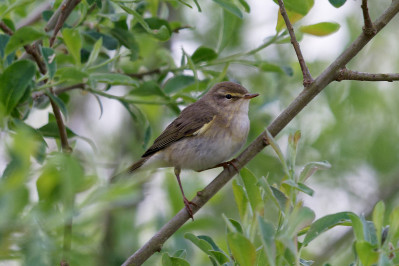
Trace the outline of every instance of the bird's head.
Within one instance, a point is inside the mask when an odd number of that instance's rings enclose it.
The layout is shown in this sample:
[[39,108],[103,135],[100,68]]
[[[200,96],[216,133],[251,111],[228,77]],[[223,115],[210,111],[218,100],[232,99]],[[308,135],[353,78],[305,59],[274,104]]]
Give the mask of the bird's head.
[[203,99],[214,107],[219,110],[221,109],[225,112],[233,113],[244,112],[248,113],[249,100],[253,98],[258,96],[260,94],[250,94],[247,89],[240,85],[236,83],[230,82],[222,82],[214,85],[203,97]]

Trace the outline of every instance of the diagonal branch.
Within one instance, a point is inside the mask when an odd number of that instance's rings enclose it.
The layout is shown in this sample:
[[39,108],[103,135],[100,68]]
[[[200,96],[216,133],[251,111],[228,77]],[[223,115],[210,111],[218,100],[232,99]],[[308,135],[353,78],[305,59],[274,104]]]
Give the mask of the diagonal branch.
[[345,68],[343,68],[339,70],[339,71],[336,78],[336,81],[348,80],[369,81],[386,81],[391,82],[399,80],[399,73],[368,73],[349,70]]
[[367,2],[369,0],[362,0],[361,9],[362,7],[364,21],[364,25],[363,30],[366,35],[374,35],[376,34],[376,30],[372,21],[369,14]]
[[[362,32],[354,42],[328,67],[316,78],[312,84],[301,92],[293,101],[267,128],[270,133],[275,136],[317,95],[330,83],[335,80],[338,71],[346,65],[372,38]],[[153,254],[161,249],[165,241],[171,236],[190,218],[186,210],[183,208],[167,223],[146,243],[137,251],[124,262],[123,266],[132,265],[140,265],[145,261]],[[203,190],[192,200],[197,206],[192,207],[194,214],[229,181],[236,173],[232,166],[224,170]],[[242,168],[246,164],[266,146],[265,137],[265,132],[263,132],[238,156],[235,164],[238,169]],[[393,1],[388,9],[380,16],[375,23],[376,30],[379,31],[399,12],[399,1]]]
[[278,0],[278,3],[280,7],[280,11],[283,18],[287,27],[289,34],[290,34],[291,42],[293,46],[295,51],[302,71],[303,77],[303,84],[305,88],[311,85],[313,81],[313,79],[307,66],[301,51],[300,46],[297,40],[291,23],[289,19],[284,5],[283,0]]

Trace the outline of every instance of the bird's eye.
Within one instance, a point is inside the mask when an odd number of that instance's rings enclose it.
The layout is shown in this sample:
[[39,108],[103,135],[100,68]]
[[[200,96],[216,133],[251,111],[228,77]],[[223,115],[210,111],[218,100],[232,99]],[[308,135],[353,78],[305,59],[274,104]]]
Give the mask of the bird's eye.
[[227,94],[225,97],[228,99],[231,99],[232,97],[232,95],[231,94]]

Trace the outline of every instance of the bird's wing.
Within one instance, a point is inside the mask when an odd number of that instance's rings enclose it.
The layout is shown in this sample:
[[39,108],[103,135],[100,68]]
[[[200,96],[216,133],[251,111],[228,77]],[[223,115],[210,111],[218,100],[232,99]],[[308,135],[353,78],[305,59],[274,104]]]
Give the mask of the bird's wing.
[[216,114],[215,109],[208,105],[206,106],[200,106],[193,104],[184,109],[178,118],[177,118],[170,124],[168,126],[154,142],[152,146],[144,153],[142,157],[146,157],[151,155],[167,147],[173,143],[183,138],[192,136],[201,133],[205,130],[215,117]]

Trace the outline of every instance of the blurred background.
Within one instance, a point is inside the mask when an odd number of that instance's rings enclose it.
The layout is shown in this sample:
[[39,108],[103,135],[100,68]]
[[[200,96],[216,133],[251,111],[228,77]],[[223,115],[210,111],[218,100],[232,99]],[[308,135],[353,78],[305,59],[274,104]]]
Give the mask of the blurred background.
[[[67,22],[75,26],[81,14],[87,14],[78,26],[83,40],[82,59],[89,54],[97,37],[91,32],[100,32],[118,41],[120,46],[115,49],[103,48],[98,60],[106,60],[129,51],[113,30],[124,21],[128,32],[132,32],[137,50],[135,56],[121,56],[101,69],[105,71],[130,75],[139,84],[134,86],[97,82],[90,88],[131,100],[128,107],[118,100],[93,92],[74,90],[58,95],[65,101],[68,111],[67,125],[78,137],[70,138],[74,152],[86,175],[91,177],[89,188],[75,197],[74,235],[72,252],[76,253],[74,265],[119,265],[184,206],[172,168],[141,173],[108,186],[110,177],[138,159],[166,126],[177,116],[179,111],[197,99],[216,82],[224,80],[236,81],[260,96],[251,101],[250,112],[251,128],[247,143],[254,140],[267,126],[303,90],[301,70],[291,44],[285,41],[286,34],[257,53],[246,54],[276,36],[278,6],[272,1],[247,0],[251,12],[246,12],[241,8],[242,19],[232,19],[229,23],[234,26],[227,41],[220,37],[226,30],[226,12],[214,1],[200,1],[201,13],[193,1],[186,1],[192,8],[177,1],[132,1],[127,6],[140,12],[146,19],[156,17],[168,21],[172,35],[165,41],[147,34],[132,16],[118,7],[119,1],[102,1],[102,6],[88,13],[89,7],[78,6]],[[276,138],[284,153],[287,148],[289,134],[300,129],[302,135],[297,154],[297,168],[301,169],[307,162],[328,160],[332,168],[318,172],[305,183],[315,191],[312,197],[305,194],[300,199],[316,213],[316,219],[328,214],[349,211],[368,216],[376,203],[384,199],[388,209],[398,205],[399,177],[399,152],[398,135],[399,91],[395,82],[340,81],[332,83],[305,108]],[[340,8],[333,7],[327,0],[315,0],[314,5],[306,16],[294,25],[303,53],[313,78],[317,77],[362,31],[363,23],[360,0],[349,0]],[[194,265],[210,265],[208,258],[183,237],[185,232],[210,235],[219,246],[226,248],[223,214],[234,219],[240,219],[230,183],[228,184],[165,244],[164,250],[171,253],[184,248],[187,252],[187,260]],[[398,18],[394,18],[348,65],[347,69],[373,73],[386,73],[397,72],[399,59],[397,34]],[[347,254],[352,234],[345,227],[337,227],[320,237],[306,248],[306,255],[318,265],[328,261],[335,265],[347,265],[353,258]],[[34,232],[34,228],[59,223],[56,216],[44,216],[45,223],[36,223],[34,218],[24,217],[31,239],[21,240],[27,249],[24,261],[31,259],[35,265],[55,264],[45,260],[45,251],[55,255],[60,251],[50,246],[62,240]],[[270,183],[279,183],[285,174],[275,153],[268,147],[254,158],[247,166],[256,176],[268,176]],[[182,171],[182,181],[187,197],[191,198],[208,184],[222,169],[200,172]],[[4,171],[11,160],[16,141],[5,129],[0,134],[0,174]],[[41,198],[35,188],[38,177],[43,175],[43,163],[32,159],[29,174],[29,204],[33,204]],[[299,31],[299,26],[315,24],[321,22],[333,22],[341,25],[337,31],[326,36],[316,36]],[[34,128],[41,128],[49,122],[50,105],[43,104],[42,108],[33,108],[24,122]],[[15,25],[45,1],[26,1],[26,5],[8,15]],[[217,55],[210,61],[194,60],[194,68],[189,59],[200,46],[211,48]],[[372,19],[376,19],[390,4],[391,0],[369,1],[369,8]],[[48,155],[57,150],[60,144],[57,139],[46,137]],[[0,265],[20,265],[21,258],[8,254],[9,259]],[[161,254],[155,254],[144,265],[160,265]],[[163,22],[146,20],[154,30]],[[33,26],[42,28],[45,22],[42,18]],[[59,58],[57,62],[60,67],[69,61]],[[244,54],[227,61],[223,60],[238,53]],[[32,213],[34,208],[26,207],[23,212]],[[341,249],[340,256],[330,257]],[[153,74],[139,75],[155,70]],[[60,0],[50,4],[60,5]],[[3,251],[2,258],[7,258]]]

